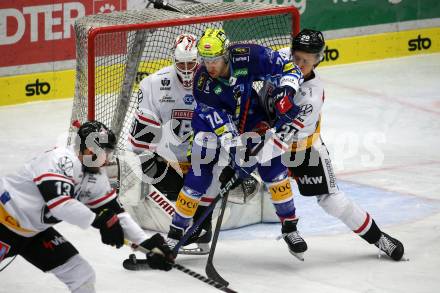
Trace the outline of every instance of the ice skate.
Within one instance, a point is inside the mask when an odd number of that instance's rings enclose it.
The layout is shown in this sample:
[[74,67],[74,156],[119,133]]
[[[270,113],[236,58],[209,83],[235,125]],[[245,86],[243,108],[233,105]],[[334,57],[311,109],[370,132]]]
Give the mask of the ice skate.
[[[380,251],[384,252],[395,261],[405,260],[409,260],[404,256],[404,247],[402,243],[398,240],[383,232],[380,238],[374,245],[380,249]],[[380,257],[381,256],[379,252],[379,259]]]
[[[210,242],[212,237],[212,233],[211,229],[206,230],[202,228],[197,228],[185,243],[179,249],[178,254],[193,255],[204,255],[209,254],[210,248]],[[167,240],[166,241],[168,246],[172,249],[174,248],[183,236],[183,230],[177,227],[171,226],[169,231]]]
[[307,245],[304,239],[302,238],[297,230],[297,226],[298,218],[293,220],[285,220],[282,226],[282,237],[288,245],[289,251],[292,255],[299,259],[299,260],[304,261],[304,253],[307,249]]
[[188,239],[184,246],[179,249],[179,254],[196,255],[204,255],[209,254],[210,250],[210,244],[212,236],[212,232],[211,229],[197,228],[194,232],[192,236]]

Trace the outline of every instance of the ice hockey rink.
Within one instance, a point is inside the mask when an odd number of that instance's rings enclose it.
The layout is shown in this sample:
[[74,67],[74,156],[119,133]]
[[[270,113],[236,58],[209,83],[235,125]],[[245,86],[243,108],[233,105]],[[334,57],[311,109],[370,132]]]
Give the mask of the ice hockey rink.
[[[326,84],[326,100],[323,111],[322,136],[330,150],[341,188],[371,214],[382,229],[403,242],[409,262],[395,262],[385,257],[378,258],[378,250],[355,235],[341,223],[327,215],[318,206],[313,198],[295,197],[301,232],[309,247],[303,263],[290,255],[283,240],[275,240],[280,233],[280,224],[260,224],[221,233],[214,260],[215,268],[230,283],[230,287],[239,292],[314,292],[332,293],[363,292],[367,293],[398,292],[434,293],[440,290],[440,107],[440,53],[324,68],[318,70]],[[97,274],[96,292],[189,292],[216,292],[214,288],[179,271],[125,271],[120,263],[131,251],[127,248],[115,249],[101,244],[98,231],[92,229],[84,230],[63,223],[55,226],[80,252],[93,266]],[[13,171],[35,154],[62,142],[70,119],[71,100],[63,100],[0,108],[1,133],[0,138],[0,176]],[[18,257],[0,275],[0,293],[67,292],[67,288],[52,275],[43,273]],[[177,262],[203,275],[207,256],[179,256]]]

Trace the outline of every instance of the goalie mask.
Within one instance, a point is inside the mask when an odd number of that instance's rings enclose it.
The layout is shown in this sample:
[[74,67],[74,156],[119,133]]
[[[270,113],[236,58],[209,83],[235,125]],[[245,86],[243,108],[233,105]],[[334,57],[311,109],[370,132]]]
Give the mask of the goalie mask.
[[192,88],[194,74],[198,65],[197,56],[196,37],[191,34],[182,34],[177,37],[173,48],[174,50],[174,65],[179,79],[187,90]]
[[291,48],[292,56],[295,51],[302,51],[308,53],[312,53],[317,55],[318,63],[323,60],[324,54],[325,43],[323,34],[319,31],[308,29],[304,29],[293,38]]

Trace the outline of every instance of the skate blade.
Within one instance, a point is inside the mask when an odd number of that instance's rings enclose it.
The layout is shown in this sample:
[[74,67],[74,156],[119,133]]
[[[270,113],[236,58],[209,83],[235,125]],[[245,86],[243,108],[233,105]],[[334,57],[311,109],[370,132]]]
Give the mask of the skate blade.
[[289,250],[290,253],[299,260],[302,261],[304,261],[304,252],[300,253],[296,253],[292,251]]
[[[381,251],[379,251],[378,258],[379,260],[382,256],[382,255],[392,260],[392,258],[390,257],[385,253]],[[400,260],[398,260],[398,262],[401,261],[410,261],[410,259],[404,254]]]
[[409,261],[410,259],[404,255],[403,255],[400,261]]
[[192,248],[182,247],[179,250],[178,254],[187,255],[205,255],[209,254],[210,250],[210,248],[209,244],[205,243],[201,244],[197,244],[197,247]]

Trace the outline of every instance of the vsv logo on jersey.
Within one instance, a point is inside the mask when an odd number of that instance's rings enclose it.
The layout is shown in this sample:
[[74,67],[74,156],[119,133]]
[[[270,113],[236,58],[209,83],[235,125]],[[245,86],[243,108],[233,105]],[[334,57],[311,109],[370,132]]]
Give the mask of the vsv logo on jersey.
[[302,176],[304,177],[298,177],[298,179],[301,183],[302,184],[321,184],[322,182],[322,176],[316,177],[309,177],[306,175]]
[[40,95],[40,93],[45,95],[49,93],[51,88],[50,84],[46,82],[40,82],[39,79],[36,79],[36,82],[31,84],[27,84],[25,87],[26,92],[26,96],[29,96]]
[[185,104],[190,105],[194,102],[194,98],[193,95],[189,94],[186,94],[183,98],[183,100]]
[[409,45],[408,51],[425,50],[429,49],[430,48],[432,43],[430,38],[422,38],[421,35],[417,35],[419,36],[415,39],[412,39],[408,41],[408,47]]

